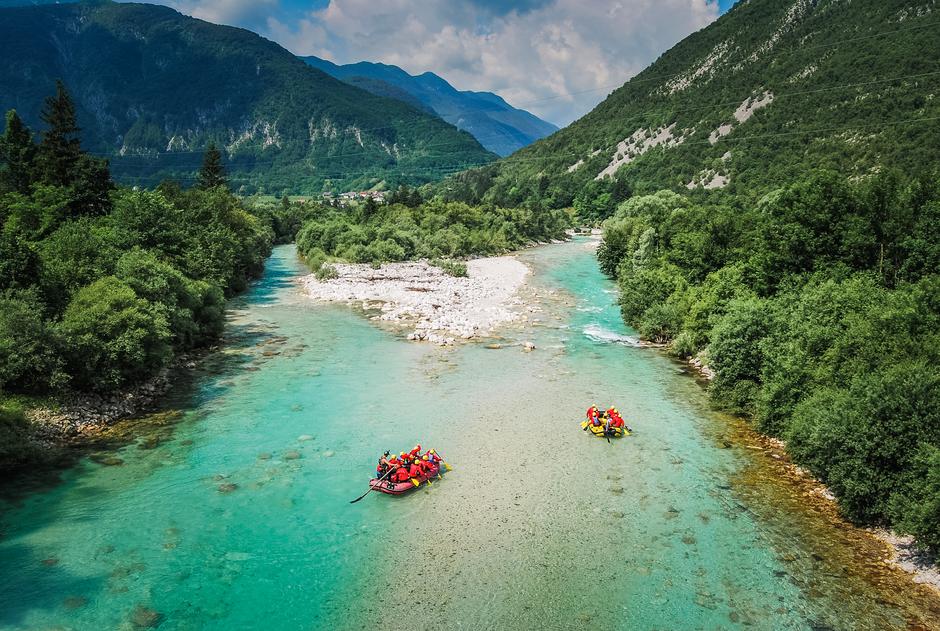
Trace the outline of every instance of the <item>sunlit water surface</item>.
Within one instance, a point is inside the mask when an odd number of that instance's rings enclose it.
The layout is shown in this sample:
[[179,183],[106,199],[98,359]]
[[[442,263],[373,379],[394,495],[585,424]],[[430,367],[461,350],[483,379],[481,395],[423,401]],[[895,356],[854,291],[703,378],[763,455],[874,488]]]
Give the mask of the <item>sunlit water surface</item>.
[[[406,629],[446,628],[647,629],[854,629],[929,628],[937,622],[934,602],[869,573],[837,529],[801,504],[754,452],[728,442],[731,421],[709,412],[702,389],[661,353],[640,347],[618,315],[613,287],[600,273],[587,240],[578,241],[526,251],[520,256],[535,270],[526,294],[541,310],[529,313],[529,327],[508,326],[497,350],[476,343],[448,349],[408,342],[349,307],[312,304],[301,296],[295,279],[304,272],[291,247],[277,248],[261,281],[232,305],[226,350],[209,358],[201,372],[173,392],[167,405],[184,413],[174,425],[139,423],[140,438],[104,457],[84,459],[52,487],[24,494],[11,487],[0,518],[0,629],[112,629],[159,624],[160,629],[356,629],[391,622]],[[417,441],[436,447],[455,468],[444,479],[402,498],[373,495],[354,505],[382,449],[408,449]],[[586,406],[617,404],[636,434],[612,443],[585,435],[577,426]],[[532,339],[538,349],[526,353],[517,343]]]

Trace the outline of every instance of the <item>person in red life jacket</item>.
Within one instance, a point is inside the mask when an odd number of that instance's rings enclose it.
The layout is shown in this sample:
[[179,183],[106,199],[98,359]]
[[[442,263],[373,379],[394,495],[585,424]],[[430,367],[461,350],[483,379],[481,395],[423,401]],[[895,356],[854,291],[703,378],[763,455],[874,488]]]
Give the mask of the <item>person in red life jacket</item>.
[[433,468],[426,456],[416,459],[415,463],[419,470],[421,474],[425,476],[429,475]]
[[412,462],[409,468],[409,476],[412,478],[418,478],[422,475],[422,471],[416,462]]
[[400,459],[402,466],[406,466],[410,465],[411,461],[411,460],[408,454],[404,452],[401,452],[399,456],[399,461]]
[[408,468],[404,466],[400,466],[392,475],[392,480],[397,483],[405,482],[409,481],[410,477],[408,470]]
[[412,460],[414,460],[420,457],[421,448],[421,444],[417,444],[408,454]]
[[609,423],[610,427],[618,428],[624,426],[624,421],[619,412],[616,408],[611,408],[606,412],[610,420]]
[[[590,407],[587,411],[587,415],[588,421],[591,424],[589,425],[598,426],[602,424],[600,417],[600,414],[596,405]],[[587,427],[584,428],[586,431]]]

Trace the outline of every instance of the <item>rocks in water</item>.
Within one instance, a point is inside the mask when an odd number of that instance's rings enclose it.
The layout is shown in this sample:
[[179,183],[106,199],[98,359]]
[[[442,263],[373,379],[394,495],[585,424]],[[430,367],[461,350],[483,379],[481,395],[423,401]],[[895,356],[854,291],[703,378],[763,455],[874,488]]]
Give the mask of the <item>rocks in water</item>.
[[681,538],[682,543],[688,545],[693,545],[697,543],[697,541],[695,537],[691,535],[686,535]]
[[235,483],[228,482],[224,483],[218,485],[217,489],[219,492],[224,494],[233,492],[238,489],[238,485]]
[[296,460],[301,458],[301,453],[295,450],[291,450],[286,452],[283,456],[284,460]]
[[329,450],[323,452],[323,456],[329,458],[334,456],[335,455],[333,451]]
[[163,614],[143,605],[137,605],[131,614],[130,621],[133,626],[140,629],[147,628],[155,628],[160,625],[163,619]]
[[120,565],[115,567],[110,574],[111,578],[118,579],[129,577],[130,575],[142,572],[146,569],[146,565],[140,561],[126,565]]
[[124,462],[121,458],[108,454],[94,454],[90,456],[91,460],[103,466],[119,466],[124,464]]
[[58,565],[59,559],[54,557],[50,557],[42,560],[41,562],[43,566],[52,567]]
[[488,349],[498,350],[503,348],[501,344],[495,343],[491,343],[493,344],[488,344],[484,347]]
[[530,341],[525,341],[522,345],[523,350],[526,352],[530,352],[536,349],[536,347],[534,343]]
[[63,607],[67,610],[74,610],[80,608],[84,606],[88,603],[88,599],[83,596],[67,596],[63,601]]
[[275,356],[280,355],[280,351],[268,350],[267,350],[262,353],[262,356],[267,357],[271,357]]
[[297,440],[301,442],[304,442],[314,440],[314,436],[306,434],[299,436]]
[[611,511],[611,516],[618,519],[621,519],[625,517],[625,513],[621,511]]
[[263,452],[259,454],[257,458],[260,460],[267,461],[265,460],[270,460],[272,456],[272,454],[268,452]]
[[159,446],[161,441],[158,436],[150,436],[145,438],[138,444],[138,448],[144,450],[150,450],[154,449]]
[[617,485],[619,486],[613,486],[609,489],[611,493],[618,495],[620,495],[624,493],[624,488],[625,487]]
[[290,410],[293,412],[298,412],[303,410],[303,406],[299,404],[295,404],[291,406]]

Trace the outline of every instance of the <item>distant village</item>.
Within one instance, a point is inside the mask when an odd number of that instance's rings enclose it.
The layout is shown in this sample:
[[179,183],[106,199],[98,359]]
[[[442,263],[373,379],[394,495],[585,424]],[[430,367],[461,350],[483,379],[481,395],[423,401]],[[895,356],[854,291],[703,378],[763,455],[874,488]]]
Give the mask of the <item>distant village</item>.
[[323,201],[328,202],[334,202],[341,206],[344,206],[352,202],[359,201],[363,201],[371,198],[375,202],[379,204],[386,202],[386,191],[351,191],[337,194],[330,192],[325,192],[321,194]]

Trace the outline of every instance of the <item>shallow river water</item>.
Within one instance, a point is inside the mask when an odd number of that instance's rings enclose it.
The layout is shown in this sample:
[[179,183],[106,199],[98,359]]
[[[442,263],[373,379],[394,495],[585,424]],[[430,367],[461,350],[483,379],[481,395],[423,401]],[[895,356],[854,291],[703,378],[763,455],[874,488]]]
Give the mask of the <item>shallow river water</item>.
[[[506,327],[498,350],[476,343],[449,349],[405,341],[402,332],[383,329],[352,307],[312,304],[301,296],[295,279],[304,272],[291,247],[277,248],[261,281],[232,304],[226,347],[169,396],[166,414],[126,424],[135,439],[104,454],[93,454],[62,474],[60,482],[27,492],[8,483],[0,511],[0,629],[134,629],[156,624],[162,629],[370,629],[386,623],[405,629],[940,629],[937,599],[880,562],[883,551],[867,537],[821,511],[776,473],[775,463],[747,445],[743,425],[709,411],[702,388],[660,352],[637,347],[620,320],[613,287],[600,273],[587,239],[527,250],[519,256],[534,269],[525,296],[540,309],[529,314],[530,325]],[[410,449],[416,441],[438,448],[454,469],[443,479],[400,498],[373,493],[355,505],[381,451]],[[578,425],[587,406],[616,404],[636,432],[611,443],[583,434]],[[523,352],[522,340],[534,341],[536,351]]]

